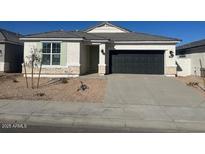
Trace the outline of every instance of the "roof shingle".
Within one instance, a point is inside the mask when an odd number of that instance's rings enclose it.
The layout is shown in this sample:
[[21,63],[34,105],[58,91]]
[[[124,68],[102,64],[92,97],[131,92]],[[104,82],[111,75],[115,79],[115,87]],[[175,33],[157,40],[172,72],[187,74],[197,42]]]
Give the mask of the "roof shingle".
[[87,40],[103,40],[120,41],[180,41],[180,39],[167,37],[162,36],[154,35],[143,33],[136,32],[124,33],[88,33],[81,31],[50,31],[52,32],[47,32],[43,33],[33,34],[24,36],[24,38],[83,38]]
[[98,36],[104,37],[113,41],[180,41],[179,39],[175,38],[166,37],[162,36],[154,35],[143,33],[135,32],[132,32],[128,33],[91,33],[94,34]]
[[200,40],[188,43],[177,47],[177,50],[179,50],[191,48],[205,45],[205,39],[201,39],[203,40]]
[[12,32],[4,29],[0,29],[0,42],[7,42],[7,41],[11,43],[13,43],[22,44],[23,42],[18,39],[21,37],[22,37],[22,35],[17,33]]

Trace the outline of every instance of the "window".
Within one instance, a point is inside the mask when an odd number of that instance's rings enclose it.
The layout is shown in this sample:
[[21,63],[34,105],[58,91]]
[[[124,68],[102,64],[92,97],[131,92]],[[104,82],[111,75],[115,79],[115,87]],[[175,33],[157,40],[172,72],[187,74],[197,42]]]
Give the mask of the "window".
[[43,43],[42,56],[42,64],[45,65],[60,65],[60,55],[61,49],[60,45],[62,44],[58,43]]

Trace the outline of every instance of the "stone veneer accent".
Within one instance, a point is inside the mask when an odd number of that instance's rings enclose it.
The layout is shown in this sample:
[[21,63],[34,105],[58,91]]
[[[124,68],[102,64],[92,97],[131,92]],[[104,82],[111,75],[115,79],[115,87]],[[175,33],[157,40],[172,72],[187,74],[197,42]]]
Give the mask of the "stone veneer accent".
[[7,62],[0,62],[0,71],[3,72],[7,72],[9,69],[9,63]]
[[107,74],[106,73],[106,65],[98,65],[98,74],[103,75]]
[[[70,67],[54,68],[51,67],[50,69],[49,67],[47,68],[43,67],[41,70],[41,75],[79,75],[80,73],[80,67],[78,66],[68,66]],[[41,68],[37,67],[39,68],[34,68],[34,73],[35,75],[39,73],[39,69]],[[26,67],[26,70],[28,74],[31,74],[31,67]],[[22,67],[22,73],[24,73],[25,69],[24,71],[24,67]]]
[[174,75],[174,77],[177,73],[177,69],[176,68],[178,67],[174,66],[167,66],[169,67],[165,67],[165,75]]

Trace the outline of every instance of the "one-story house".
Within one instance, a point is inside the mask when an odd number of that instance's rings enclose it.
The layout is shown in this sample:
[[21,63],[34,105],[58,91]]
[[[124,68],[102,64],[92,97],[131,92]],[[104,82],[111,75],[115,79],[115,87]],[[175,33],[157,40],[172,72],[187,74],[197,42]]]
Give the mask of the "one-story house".
[[21,72],[21,64],[23,61],[23,42],[19,40],[19,37],[21,37],[21,35],[4,29],[0,29],[0,72],[9,72],[16,73]]
[[[99,24],[82,31],[65,31],[61,30],[28,35],[21,38],[24,42],[24,59],[30,52],[32,47],[42,52],[43,57],[42,60],[42,76],[51,77],[62,77],[77,76],[89,73],[96,73],[103,75],[113,73],[145,74],[162,74],[168,76],[176,76],[176,62],[175,52],[176,44],[181,41],[179,39],[155,35],[137,32],[132,31],[113,24],[109,22],[103,22]],[[39,67],[34,70],[37,76]]]
[[191,75],[201,76],[201,70],[205,68],[205,39],[197,41],[196,41],[182,45],[177,47],[177,58],[178,66],[179,68],[178,70],[179,74],[181,69],[181,72],[182,76],[186,76]]

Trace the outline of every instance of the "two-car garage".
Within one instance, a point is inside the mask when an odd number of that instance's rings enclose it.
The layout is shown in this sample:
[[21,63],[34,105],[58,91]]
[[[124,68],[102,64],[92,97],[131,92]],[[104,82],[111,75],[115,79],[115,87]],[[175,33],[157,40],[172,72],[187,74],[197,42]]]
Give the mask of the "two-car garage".
[[162,50],[110,50],[109,55],[109,67],[110,73],[118,73],[137,74],[164,74],[164,51]]

